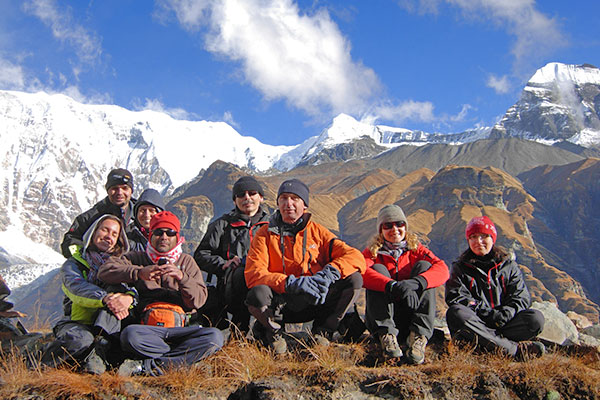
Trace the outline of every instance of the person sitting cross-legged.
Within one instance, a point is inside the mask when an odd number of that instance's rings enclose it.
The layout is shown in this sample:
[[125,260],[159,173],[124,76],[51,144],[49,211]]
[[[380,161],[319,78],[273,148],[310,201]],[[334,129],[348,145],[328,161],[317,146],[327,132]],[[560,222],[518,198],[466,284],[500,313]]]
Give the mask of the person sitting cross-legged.
[[446,284],[446,302],[449,306],[446,317],[450,333],[454,339],[473,341],[481,348],[487,350],[499,349],[519,360],[540,356],[545,353],[545,346],[540,341],[532,341],[544,328],[544,317],[541,311],[530,309],[531,299],[520,268],[514,260],[502,249],[496,245],[497,231],[492,221],[487,216],[473,217],[468,224],[465,232],[469,247],[452,266],[450,278]]
[[[206,299],[207,291],[201,272],[193,258],[189,255],[182,253],[182,245],[184,238],[180,236],[180,221],[175,215],[165,210],[153,216],[150,223],[150,240],[144,252],[138,251],[130,252],[121,257],[111,257],[102,267],[99,272],[99,278],[108,283],[124,283],[135,286],[139,294],[139,304],[138,311],[144,324],[130,324],[121,333],[121,348],[132,358],[125,361],[119,368],[119,375],[143,374],[158,375],[163,373],[165,367],[191,365],[218,351],[223,346],[223,335],[218,329],[195,326],[185,326],[185,317],[182,312],[190,312],[202,306]],[[165,315],[160,310],[168,310],[167,315],[173,318],[162,320],[155,316]]]

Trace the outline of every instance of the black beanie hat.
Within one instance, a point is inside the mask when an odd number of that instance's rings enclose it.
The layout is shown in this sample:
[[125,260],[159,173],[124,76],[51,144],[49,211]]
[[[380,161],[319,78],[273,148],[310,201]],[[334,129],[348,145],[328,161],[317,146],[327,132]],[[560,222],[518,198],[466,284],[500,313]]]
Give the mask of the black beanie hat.
[[132,191],[134,190],[133,183],[133,179],[132,174],[127,170],[122,168],[118,168],[110,171],[108,175],[106,184],[105,185],[106,190],[114,186],[121,185],[125,184],[131,187]]
[[294,179],[287,180],[282,183],[279,188],[277,198],[277,200],[282,193],[291,193],[296,195],[302,199],[306,207],[310,206],[309,205],[309,189],[303,182],[299,180],[294,178]]
[[236,181],[233,186],[232,191],[232,195],[234,202],[237,195],[243,195],[247,191],[254,191],[258,192],[262,196],[264,196],[263,190],[260,184],[254,177],[250,176],[243,176]]

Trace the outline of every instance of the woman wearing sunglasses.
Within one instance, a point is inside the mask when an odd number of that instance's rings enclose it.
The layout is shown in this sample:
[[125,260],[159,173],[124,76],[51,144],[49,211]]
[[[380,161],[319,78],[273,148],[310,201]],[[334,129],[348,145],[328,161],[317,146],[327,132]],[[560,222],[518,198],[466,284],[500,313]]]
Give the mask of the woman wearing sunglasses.
[[406,343],[405,350],[407,362],[420,365],[425,359],[425,348],[432,335],[436,308],[435,297],[435,288],[444,284],[450,275],[446,264],[418,241],[415,234],[408,232],[406,218],[402,209],[396,205],[386,205],[379,211],[377,219],[377,232],[370,246],[362,252],[368,267],[363,277],[366,290],[366,320],[369,331],[378,339],[385,356],[391,358],[401,358],[403,353],[398,343]]

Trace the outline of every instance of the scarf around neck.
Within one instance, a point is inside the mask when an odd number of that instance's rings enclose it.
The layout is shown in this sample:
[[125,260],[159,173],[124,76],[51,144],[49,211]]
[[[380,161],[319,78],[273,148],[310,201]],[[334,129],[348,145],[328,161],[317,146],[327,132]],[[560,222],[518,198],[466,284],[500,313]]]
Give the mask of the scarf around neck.
[[90,268],[87,278],[88,282],[95,282],[98,270],[102,264],[104,264],[112,254],[103,252],[99,252],[94,250],[86,250],[83,257],[88,264]]
[[403,241],[399,243],[392,243],[386,240],[385,239],[380,252],[387,254],[391,256],[396,260],[403,254],[407,247],[407,242]]
[[182,253],[182,245],[185,241],[184,237],[180,237],[180,238],[177,244],[174,248],[167,252],[159,252],[152,246],[150,240],[146,247],[146,253],[149,257],[153,263],[158,264],[158,261],[162,258],[167,259],[169,262],[174,264],[180,257]]

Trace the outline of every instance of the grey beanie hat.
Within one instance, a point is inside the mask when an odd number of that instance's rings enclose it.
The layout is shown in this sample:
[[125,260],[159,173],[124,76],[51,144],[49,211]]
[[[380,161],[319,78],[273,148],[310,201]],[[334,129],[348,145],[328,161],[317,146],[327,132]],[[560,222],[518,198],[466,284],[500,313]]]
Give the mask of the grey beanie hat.
[[407,220],[403,211],[402,208],[396,205],[392,204],[393,205],[387,205],[380,209],[377,219],[377,229],[380,233],[382,224],[388,222],[397,222],[395,221],[404,222],[407,226]]
[[291,193],[296,195],[302,199],[306,207],[310,206],[309,205],[309,188],[303,182],[299,180],[294,178],[295,179],[290,179],[283,182],[280,186],[278,191],[277,200],[282,193]]

